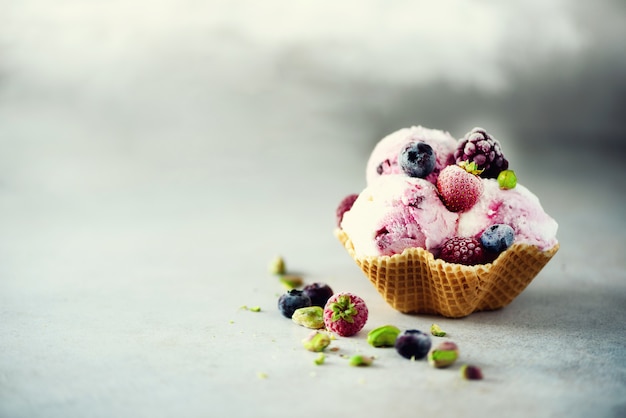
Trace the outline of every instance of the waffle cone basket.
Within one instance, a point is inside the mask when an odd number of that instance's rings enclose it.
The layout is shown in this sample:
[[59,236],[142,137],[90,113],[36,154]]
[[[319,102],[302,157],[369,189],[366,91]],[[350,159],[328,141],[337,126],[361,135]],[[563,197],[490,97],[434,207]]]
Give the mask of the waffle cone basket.
[[435,259],[432,253],[422,248],[408,248],[403,253],[390,256],[357,257],[351,241],[344,231],[337,229],[334,233],[380,294],[391,307],[404,313],[438,314],[446,317],[457,318],[464,317],[474,312],[499,309],[507,305],[524,290],[559,249],[558,243],[546,252],[534,246],[525,244],[515,244],[501,254],[496,260],[489,264],[470,266],[448,263],[440,259]]

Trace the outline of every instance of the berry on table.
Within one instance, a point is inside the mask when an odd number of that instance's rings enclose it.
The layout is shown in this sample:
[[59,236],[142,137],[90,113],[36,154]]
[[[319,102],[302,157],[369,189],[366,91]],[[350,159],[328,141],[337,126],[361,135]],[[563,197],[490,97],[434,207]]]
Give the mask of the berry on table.
[[287,318],[291,318],[296,310],[300,308],[307,307],[311,306],[311,299],[300,290],[294,289],[288,291],[284,294],[279,297],[278,302],[278,308],[281,313]]
[[395,346],[397,352],[402,356],[408,359],[413,359],[418,360],[427,356],[432,344],[430,336],[423,332],[418,330],[413,329],[411,330],[407,330],[396,339]]
[[483,231],[480,237],[481,245],[488,251],[492,253],[500,253],[504,251],[513,244],[515,237],[515,233],[512,227],[506,224],[494,224]]
[[346,292],[334,294],[327,302],[324,309],[324,322],[328,330],[345,337],[354,335],[360,331],[364,326],[368,318],[368,309],[363,299],[356,295]]
[[407,144],[400,152],[398,158],[398,163],[400,167],[408,176],[413,177],[425,178],[427,176],[435,169],[436,160],[436,156],[431,146],[422,141]]
[[468,265],[483,264],[487,258],[481,244],[477,239],[470,237],[453,237],[445,241],[440,251],[439,258],[449,263]]
[[464,161],[473,162],[477,164],[478,168],[483,170],[480,177],[487,178],[496,178],[500,172],[507,169],[509,164],[502,152],[499,141],[490,135],[483,129],[477,127],[466,134],[464,138],[459,141],[457,148],[454,153],[454,157],[457,163]]
[[318,306],[323,308],[328,300],[334,293],[332,289],[328,284],[316,282],[305,286],[303,289],[304,294],[306,294],[311,300],[312,306]]
[[447,166],[441,171],[437,180],[437,188],[444,204],[451,212],[463,212],[469,210],[477,201],[483,193],[484,187],[481,179],[475,174],[476,170],[476,165],[469,163],[462,166],[456,165],[451,165]]

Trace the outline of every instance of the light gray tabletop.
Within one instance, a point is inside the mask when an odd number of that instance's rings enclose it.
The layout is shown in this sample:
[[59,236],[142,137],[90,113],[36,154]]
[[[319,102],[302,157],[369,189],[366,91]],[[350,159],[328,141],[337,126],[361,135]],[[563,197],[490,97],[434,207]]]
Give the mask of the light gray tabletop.
[[[625,60],[618,40],[624,38],[624,7],[611,1],[590,9],[564,1],[553,7],[518,1],[506,8],[487,2],[470,2],[471,6],[379,5],[374,2],[348,2],[343,6],[295,6],[288,2],[156,2],[0,1],[0,417],[248,417],[312,416],[626,417],[626,228],[623,176],[625,125],[616,107],[623,102]],[[560,251],[529,287],[506,308],[458,319],[402,314],[388,307],[333,236],[335,207],[341,198],[364,188],[366,159],[377,140],[389,132],[413,124],[448,130],[457,138],[475,126],[484,126],[500,140],[521,182],[539,196],[546,211],[559,222]],[[326,282],[336,291],[352,291],[365,299],[371,313],[367,325],[356,337],[334,339],[323,366],[300,343],[310,331],[281,316],[275,304],[285,289],[267,270],[269,260],[282,254],[290,271],[302,275],[306,283]],[[424,361],[407,361],[390,349],[375,349],[366,343],[367,331],[384,324],[424,330],[437,322],[460,347],[461,359],[450,369],[434,370]],[[461,363],[479,364],[486,378],[467,382],[458,375]],[[377,356],[371,368],[349,367],[346,357],[356,353]]]

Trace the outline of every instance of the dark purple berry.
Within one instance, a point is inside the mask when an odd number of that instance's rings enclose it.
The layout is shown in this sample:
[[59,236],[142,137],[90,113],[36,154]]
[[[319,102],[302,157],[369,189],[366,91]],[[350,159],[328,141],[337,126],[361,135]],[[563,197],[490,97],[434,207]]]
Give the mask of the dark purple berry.
[[509,225],[503,224],[495,224],[484,230],[480,238],[480,242],[487,251],[498,254],[510,247],[515,239],[515,232]]
[[300,308],[307,307],[311,306],[311,300],[302,290],[293,289],[288,291],[284,294],[279,297],[278,302],[278,308],[283,315],[288,318],[291,318],[296,310]]
[[399,152],[398,163],[400,167],[409,177],[414,177],[424,178],[434,171],[436,161],[436,157],[432,147],[424,142],[418,141],[420,142],[413,142],[408,144]]
[[336,208],[336,212],[337,226],[341,227],[341,222],[345,213],[350,210],[358,196],[358,194],[351,194],[342,199],[342,200]]
[[306,286],[303,289],[304,294],[308,296],[311,300],[312,306],[319,306],[323,308],[328,300],[334,293],[332,289],[326,284],[322,283],[314,283]]
[[483,172],[479,175],[484,178],[496,178],[500,172],[507,169],[509,164],[502,152],[499,141],[491,136],[483,128],[475,128],[466,134],[464,138],[460,140],[454,155],[457,164],[463,161],[474,162]]
[[402,335],[398,336],[395,343],[395,347],[398,353],[405,358],[418,360],[424,358],[429,352],[432,343],[429,335],[419,330],[407,330]]
[[454,237],[447,240],[443,245],[440,251],[439,258],[449,263],[468,265],[484,264],[487,260],[487,257],[480,241],[474,238],[468,237]]

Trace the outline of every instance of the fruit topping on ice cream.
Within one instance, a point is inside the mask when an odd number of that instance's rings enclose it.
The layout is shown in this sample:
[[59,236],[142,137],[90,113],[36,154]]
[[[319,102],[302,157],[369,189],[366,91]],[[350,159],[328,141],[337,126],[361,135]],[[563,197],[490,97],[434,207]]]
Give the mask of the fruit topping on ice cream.
[[513,170],[504,170],[500,172],[497,178],[498,183],[501,189],[514,189],[517,184],[517,178]]
[[483,264],[487,260],[485,252],[480,241],[471,237],[452,237],[445,242],[442,247],[439,256],[443,260],[450,263],[469,265]]
[[509,164],[502,152],[499,141],[494,138],[481,128],[475,128],[467,133],[463,139],[459,141],[458,145],[454,154],[457,164],[463,161],[473,162],[477,164],[478,168],[483,170],[480,177],[487,178],[496,178],[500,172],[507,169]]
[[437,180],[437,188],[446,207],[453,212],[463,212],[469,210],[474,205],[481,195],[483,191],[483,184],[481,180],[476,174],[482,172],[476,169],[476,163],[470,163],[462,162],[458,165],[449,165],[442,170]]
[[496,224],[487,228],[480,236],[480,241],[483,247],[488,251],[492,253],[499,253],[506,250],[508,248],[514,243],[515,235],[513,228],[506,224]]
[[434,171],[436,160],[432,147],[424,142],[420,141],[410,143],[403,148],[399,154],[398,161],[401,168],[408,176],[415,177],[424,178]]

